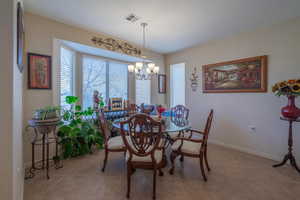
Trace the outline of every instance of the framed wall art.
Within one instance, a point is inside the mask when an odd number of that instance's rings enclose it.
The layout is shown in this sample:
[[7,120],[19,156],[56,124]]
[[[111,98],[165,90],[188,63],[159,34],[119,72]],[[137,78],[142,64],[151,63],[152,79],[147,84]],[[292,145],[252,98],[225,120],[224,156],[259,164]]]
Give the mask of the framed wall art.
[[17,65],[19,69],[19,70],[22,74],[23,68],[23,61],[24,43],[24,35],[25,37],[24,31],[23,14],[23,10],[22,6],[20,2],[18,2],[17,5]]
[[202,66],[203,82],[203,93],[223,93],[246,92],[267,92],[267,56],[263,55],[265,56],[260,56],[242,59],[225,62],[218,63],[206,65]]
[[158,77],[158,92],[161,93],[166,93],[166,75],[162,74],[159,74]]
[[31,89],[51,89],[51,56],[43,55],[32,53],[28,53],[28,88]]

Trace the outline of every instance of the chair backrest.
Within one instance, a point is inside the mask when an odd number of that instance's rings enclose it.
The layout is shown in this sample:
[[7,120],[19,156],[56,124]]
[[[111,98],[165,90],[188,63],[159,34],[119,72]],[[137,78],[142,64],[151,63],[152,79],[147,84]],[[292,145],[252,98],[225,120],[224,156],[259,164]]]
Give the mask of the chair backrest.
[[183,118],[187,120],[189,115],[189,109],[182,105],[176,105],[176,106],[171,108],[171,117],[178,118]]
[[137,113],[139,111],[139,107],[135,104],[129,104],[128,109],[128,114],[131,115]]
[[203,141],[205,141],[202,143],[207,144],[208,136],[210,132],[211,126],[213,119],[214,113],[213,109],[211,109],[209,115],[207,119],[205,128],[204,133]]
[[155,107],[154,105],[150,105],[149,103],[149,105],[145,105],[143,102],[140,107],[141,109],[141,113],[149,114],[154,111]]
[[129,162],[131,159],[133,154],[142,157],[146,156],[151,155],[153,162],[154,160],[154,152],[159,148],[159,144],[162,136],[162,127],[160,122],[153,120],[150,116],[140,113],[142,114],[137,114],[132,116],[127,120],[120,123],[121,127],[121,133],[124,143],[126,146],[129,153]]
[[106,141],[110,135],[111,132],[109,126],[108,122],[105,117],[103,110],[99,110],[101,111],[97,112],[98,125],[99,125],[101,133],[102,133],[105,140]]

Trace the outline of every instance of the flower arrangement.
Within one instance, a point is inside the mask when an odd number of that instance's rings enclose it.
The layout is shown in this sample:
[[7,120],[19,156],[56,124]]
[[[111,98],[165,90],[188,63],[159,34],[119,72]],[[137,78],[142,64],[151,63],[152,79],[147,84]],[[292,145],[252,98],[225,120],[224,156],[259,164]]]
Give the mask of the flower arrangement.
[[300,79],[289,79],[291,80],[283,81],[279,82],[275,84],[272,88],[272,92],[275,93],[276,96],[300,96]]

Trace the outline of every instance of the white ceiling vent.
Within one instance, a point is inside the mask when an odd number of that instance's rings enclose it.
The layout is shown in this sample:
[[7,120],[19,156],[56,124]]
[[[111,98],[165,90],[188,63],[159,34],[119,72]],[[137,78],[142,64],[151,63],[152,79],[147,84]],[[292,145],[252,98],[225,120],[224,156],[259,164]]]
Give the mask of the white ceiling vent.
[[139,21],[139,17],[134,14],[131,14],[127,16],[126,19],[128,21],[132,22],[133,23],[137,21],[138,19]]

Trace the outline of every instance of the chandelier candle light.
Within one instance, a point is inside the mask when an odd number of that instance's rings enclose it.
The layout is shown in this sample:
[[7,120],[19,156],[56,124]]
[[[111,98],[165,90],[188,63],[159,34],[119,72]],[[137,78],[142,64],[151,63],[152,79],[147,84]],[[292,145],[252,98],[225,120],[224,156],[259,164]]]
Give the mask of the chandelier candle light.
[[[157,66],[153,63],[145,61],[146,57],[144,56],[141,57],[143,58],[142,62],[136,62],[135,65],[128,65],[128,71],[131,73],[135,73],[135,76],[137,80],[150,80],[153,76],[158,74],[159,70],[159,66]],[[143,47],[145,50],[145,29],[148,24],[146,23],[141,23],[141,25],[143,29]]]

